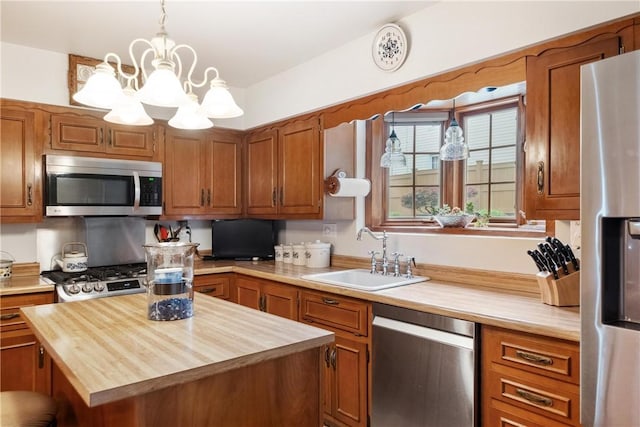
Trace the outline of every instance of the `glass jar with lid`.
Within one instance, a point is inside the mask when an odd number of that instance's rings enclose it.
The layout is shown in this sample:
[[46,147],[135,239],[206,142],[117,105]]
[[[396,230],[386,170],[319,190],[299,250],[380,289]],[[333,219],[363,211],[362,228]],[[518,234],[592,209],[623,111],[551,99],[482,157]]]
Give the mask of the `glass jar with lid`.
[[177,320],[192,317],[194,312],[193,305],[193,272],[194,256],[198,243],[174,242],[165,242],[153,244],[144,245],[147,259],[147,319],[160,321]]

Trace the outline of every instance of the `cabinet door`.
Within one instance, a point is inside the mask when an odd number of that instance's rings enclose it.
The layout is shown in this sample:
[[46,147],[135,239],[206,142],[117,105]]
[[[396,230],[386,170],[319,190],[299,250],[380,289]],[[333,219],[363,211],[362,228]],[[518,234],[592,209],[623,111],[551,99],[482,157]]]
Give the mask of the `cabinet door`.
[[204,180],[205,157],[203,154],[204,136],[201,132],[193,131],[186,132],[168,129],[166,135],[165,148],[164,183],[164,195],[165,199],[164,214],[169,215],[197,215],[205,212],[206,194],[206,184]]
[[35,391],[50,394],[51,382],[51,359],[32,333],[26,329],[0,333],[0,358],[2,362],[0,366],[0,391],[13,390],[22,390]]
[[218,132],[212,134],[206,144],[208,164],[205,171],[206,175],[206,186],[207,190],[206,201],[207,211],[211,213],[240,215],[242,210],[241,199],[241,137],[235,134],[224,135]]
[[246,187],[245,185],[247,213],[250,215],[275,215],[277,212],[277,174],[276,170],[277,136],[277,132],[273,131],[267,132],[249,136],[246,143],[246,155],[245,164],[247,169],[246,174]]
[[37,222],[42,220],[41,179],[41,145],[37,143],[36,118],[35,113],[31,112],[1,108],[0,113],[0,214],[3,222]]
[[335,389],[333,395],[333,415],[336,419],[349,426],[366,426],[367,410],[367,344],[336,335],[335,344],[335,353],[333,362],[335,373]]
[[615,37],[565,50],[560,52],[527,59],[526,160],[525,208],[527,219],[579,219],[580,197],[580,66],[618,54],[619,39]]
[[263,307],[266,312],[293,320],[298,320],[298,291],[296,288],[280,284],[264,283],[262,290],[263,299],[264,299]]
[[106,153],[129,156],[152,157],[155,151],[156,143],[156,126],[129,126],[109,124],[107,128],[107,134]]
[[234,291],[235,289],[234,302],[235,302],[241,305],[258,310],[262,310],[261,293],[261,283],[258,279],[253,279],[237,276],[235,280]]
[[280,129],[278,145],[278,181],[279,185],[278,194],[279,212],[284,216],[302,214],[320,214],[321,202],[320,191],[322,183],[320,174],[321,166],[320,131],[318,119],[311,119],[306,121],[293,123]]
[[51,115],[51,143],[53,149],[87,152],[105,152],[105,138],[106,126],[104,121],[94,117],[58,114]]

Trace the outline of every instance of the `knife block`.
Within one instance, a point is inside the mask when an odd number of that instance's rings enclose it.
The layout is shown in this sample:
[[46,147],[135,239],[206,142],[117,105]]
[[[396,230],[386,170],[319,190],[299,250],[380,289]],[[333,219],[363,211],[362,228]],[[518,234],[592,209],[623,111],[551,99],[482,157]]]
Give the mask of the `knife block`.
[[569,269],[570,273],[559,277],[559,279],[554,279],[552,274],[547,272],[539,272],[536,276],[541,293],[541,299],[543,303],[555,306],[580,306],[580,271],[573,271],[572,265]]

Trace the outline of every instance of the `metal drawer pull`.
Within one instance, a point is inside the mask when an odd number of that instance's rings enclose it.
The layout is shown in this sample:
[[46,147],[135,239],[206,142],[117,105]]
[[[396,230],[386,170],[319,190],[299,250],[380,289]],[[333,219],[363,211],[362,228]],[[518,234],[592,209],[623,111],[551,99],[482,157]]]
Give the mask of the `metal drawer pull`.
[[538,162],[537,175],[537,193],[539,194],[543,194],[544,186],[544,163],[545,162],[542,161]]
[[201,293],[212,293],[216,291],[216,287],[212,287],[214,288],[205,288],[198,291]]
[[334,370],[336,370],[337,360],[337,350],[338,349],[334,348],[331,353],[330,360],[331,365]]
[[8,320],[13,319],[19,317],[19,313],[11,313],[9,314],[5,314],[0,316],[0,320]]
[[551,358],[523,351],[517,350],[516,354],[519,358],[535,363],[542,365],[548,366],[553,364],[553,359]]
[[553,406],[553,400],[549,398],[532,393],[522,389],[516,388],[516,393],[523,398],[537,405],[541,405],[547,407]]
[[339,302],[333,299],[328,298],[324,297],[322,299],[323,303],[330,305],[339,305]]
[[329,346],[325,346],[325,353],[324,357],[326,366],[328,369],[330,366],[330,359],[329,350],[330,350]]

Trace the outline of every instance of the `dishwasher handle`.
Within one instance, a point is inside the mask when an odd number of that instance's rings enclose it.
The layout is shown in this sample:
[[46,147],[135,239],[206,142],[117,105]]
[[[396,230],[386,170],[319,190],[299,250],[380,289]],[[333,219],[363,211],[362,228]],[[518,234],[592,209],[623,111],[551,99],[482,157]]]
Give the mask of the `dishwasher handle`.
[[474,340],[473,338],[433,329],[380,316],[375,316],[373,320],[373,328],[378,327],[414,336],[436,342],[444,344],[472,350],[474,349]]

